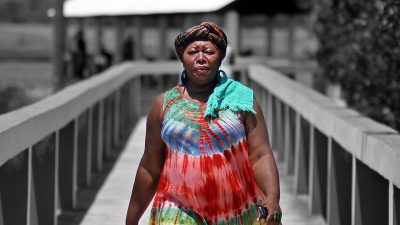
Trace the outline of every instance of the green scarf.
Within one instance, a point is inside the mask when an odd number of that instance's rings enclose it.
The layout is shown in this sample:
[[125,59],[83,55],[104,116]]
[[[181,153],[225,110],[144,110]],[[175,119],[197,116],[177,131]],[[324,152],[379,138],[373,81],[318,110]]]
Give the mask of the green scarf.
[[245,111],[257,114],[253,107],[253,90],[245,86],[238,82],[228,78],[224,76],[220,78],[219,77],[219,81],[210,97],[209,97],[204,115],[204,117],[218,117],[218,112],[222,109],[224,110],[228,108],[233,111]]

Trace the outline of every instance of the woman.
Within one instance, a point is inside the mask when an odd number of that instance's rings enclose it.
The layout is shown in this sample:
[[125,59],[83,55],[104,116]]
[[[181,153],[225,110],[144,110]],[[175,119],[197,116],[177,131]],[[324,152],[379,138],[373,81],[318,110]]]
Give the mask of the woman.
[[[184,70],[181,77],[182,84],[158,96],[152,105],[148,115],[146,128],[145,151],[137,171],[127,215],[126,225],[136,225],[155,193],[149,224],[265,224],[272,225],[279,224],[281,215],[279,204],[280,193],[277,167],[268,140],[268,134],[262,112],[259,105],[253,96],[252,90],[228,78],[219,68],[226,54],[227,38],[223,31],[212,22],[204,22],[178,35],[175,41],[175,50],[183,64]],[[270,212],[265,220],[260,218],[260,213],[255,206],[259,202]]]

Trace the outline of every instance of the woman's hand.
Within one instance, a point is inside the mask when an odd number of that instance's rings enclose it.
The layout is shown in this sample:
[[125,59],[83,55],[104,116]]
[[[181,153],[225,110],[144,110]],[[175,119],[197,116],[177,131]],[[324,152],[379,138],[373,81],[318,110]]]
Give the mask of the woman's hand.
[[266,220],[265,219],[266,225],[279,225],[281,221],[282,214],[278,201],[272,199],[267,197],[266,201],[265,201],[264,205],[268,210],[268,216]]

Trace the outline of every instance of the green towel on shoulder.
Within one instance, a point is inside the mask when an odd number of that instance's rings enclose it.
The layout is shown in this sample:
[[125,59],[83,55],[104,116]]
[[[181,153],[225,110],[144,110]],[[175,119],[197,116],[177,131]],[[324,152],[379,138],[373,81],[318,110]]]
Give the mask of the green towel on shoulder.
[[203,117],[218,117],[218,113],[220,109],[229,109],[236,112],[239,111],[245,111],[257,114],[253,107],[253,91],[249,88],[236,81],[235,81],[224,76],[220,79],[213,92],[208,99],[205,112]]

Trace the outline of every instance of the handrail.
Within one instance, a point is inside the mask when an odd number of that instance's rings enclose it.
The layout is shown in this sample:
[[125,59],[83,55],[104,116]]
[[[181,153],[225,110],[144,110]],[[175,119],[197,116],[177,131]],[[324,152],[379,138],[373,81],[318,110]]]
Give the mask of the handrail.
[[[332,137],[346,149],[350,153],[354,155],[364,163],[376,171],[389,180],[393,180],[394,184],[400,187],[400,148],[400,134],[394,129],[361,115],[356,111],[337,105],[334,101],[327,97],[322,95],[317,92],[287,78],[278,72],[261,65],[253,65],[249,67],[249,77],[283,101],[325,134]],[[376,146],[381,146],[381,148],[373,148]],[[389,139],[384,135],[389,135]]]
[[[270,135],[271,143],[278,160],[283,164],[283,173],[293,176],[293,191],[297,194],[306,194],[310,213],[322,215],[328,224],[387,224],[392,225],[400,219],[399,209],[400,205],[400,136],[397,131],[385,125],[379,123],[353,110],[338,105],[328,98],[288,78],[282,74],[261,65],[252,65],[247,68],[248,81],[259,101],[265,115]],[[243,81],[247,80],[246,76],[242,77]]]
[[172,62],[164,61],[153,65],[145,62],[130,62],[119,65],[91,78],[70,86],[53,95],[33,104],[0,116],[0,143],[1,147],[0,156],[0,166],[8,160],[39,141],[51,133],[65,125],[96,102],[116,90],[122,85],[130,79],[138,75],[146,73],[156,74],[171,73],[179,74],[182,66],[176,62]]

